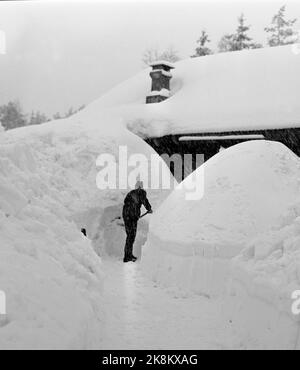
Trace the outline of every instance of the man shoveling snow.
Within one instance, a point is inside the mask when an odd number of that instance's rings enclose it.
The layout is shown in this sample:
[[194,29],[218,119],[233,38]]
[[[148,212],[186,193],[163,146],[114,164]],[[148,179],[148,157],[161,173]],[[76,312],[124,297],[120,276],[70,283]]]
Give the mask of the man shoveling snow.
[[137,224],[138,220],[141,216],[141,207],[143,204],[148,213],[152,213],[152,209],[147,197],[146,191],[143,188],[143,181],[137,181],[136,185],[134,190],[130,191],[126,196],[124,201],[123,212],[123,217],[125,229],[127,235],[126,242],[124,250],[124,257],[123,262],[136,261],[137,258],[132,254],[133,246],[135,240],[137,228]]

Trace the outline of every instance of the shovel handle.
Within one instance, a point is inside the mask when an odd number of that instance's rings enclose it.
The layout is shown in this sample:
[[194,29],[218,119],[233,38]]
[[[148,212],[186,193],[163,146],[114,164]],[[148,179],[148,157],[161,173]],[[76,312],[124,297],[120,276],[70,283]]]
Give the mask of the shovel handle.
[[139,217],[141,218],[148,214],[150,212],[148,211],[146,212]]

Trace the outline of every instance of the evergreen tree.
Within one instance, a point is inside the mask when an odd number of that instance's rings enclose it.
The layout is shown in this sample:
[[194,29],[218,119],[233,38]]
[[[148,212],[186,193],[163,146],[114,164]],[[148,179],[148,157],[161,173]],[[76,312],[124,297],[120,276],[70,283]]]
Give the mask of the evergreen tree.
[[29,122],[29,125],[35,125],[43,123],[48,121],[48,119],[45,114],[42,113],[38,111],[36,112],[32,111]]
[[235,42],[235,50],[251,49],[261,47],[261,45],[252,42],[252,38],[248,36],[247,32],[249,31],[250,27],[250,26],[245,24],[245,18],[243,12],[238,19],[238,26],[236,31]]
[[285,17],[286,6],[284,4],[279,10],[273,17],[271,22],[271,26],[265,28],[265,31],[270,34],[268,41],[268,45],[272,47],[275,46],[291,44],[297,41],[297,33],[292,29],[297,19],[286,20]]
[[73,107],[70,107],[68,111],[64,114],[62,115],[58,112],[53,115],[53,119],[55,120],[65,118],[67,118],[84,109],[85,108],[85,104],[82,105],[78,108],[74,110]]
[[62,118],[59,112],[58,112],[53,115],[53,119],[57,120],[55,119],[61,119]]
[[7,104],[0,107],[0,120],[3,126],[6,130],[24,126],[27,125],[26,115],[23,112],[20,103],[17,101],[11,101],[7,103]]
[[253,43],[252,39],[248,34],[250,26],[245,24],[245,18],[242,13],[238,18],[238,26],[234,34],[228,34],[224,35],[220,41],[218,46],[220,52],[234,51],[246,49],[254,49],[262,47],[262,45],[254,42]]
[[225,34],[221,39],[218,44],[218,48],[219,52],[225,52],[234,51],[235,49],[235,39],[234,34]]
[[29,121],[29,125],[33,125],[35,120],[35,114],[33,110],[30,115]]
[[205,30],[202,30],[200,38],[197,40],[197,44],[199,45],[195,50],[195,54],[191,56],[192,58],[195,57],[208,55],[212,54],[212,51],[205,45],[210,42],[208,35]]
[[82,105],[78,108],[76,112],[78,112],[84,109],[85,108],[85,104]]
[[70,107],[68,111],[68,112],[65,113],[64,118],[67,118],[71,116],[75,113],[77,112],[73,110],[73,107]]

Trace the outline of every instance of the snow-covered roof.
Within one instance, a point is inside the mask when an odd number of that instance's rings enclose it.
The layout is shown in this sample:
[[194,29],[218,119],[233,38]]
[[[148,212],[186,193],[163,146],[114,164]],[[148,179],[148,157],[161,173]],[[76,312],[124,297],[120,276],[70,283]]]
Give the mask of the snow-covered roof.
[[94,103],[94,109],[98,109],[102,106],[120,107],[122,116],[126,125],[130,124],[131,130],[144,136],[159,136],[171,134],[185,134],[207,132],[228,132],[232,131],[300,127],[300,54],[294,45],[283,46],[225,53],[195,58],[191,58],[177,62],[170,81],[171,97],[162,102],[155,104],[145,104],[145,99],[150,91],[151,81],[148,68],[112,90]]

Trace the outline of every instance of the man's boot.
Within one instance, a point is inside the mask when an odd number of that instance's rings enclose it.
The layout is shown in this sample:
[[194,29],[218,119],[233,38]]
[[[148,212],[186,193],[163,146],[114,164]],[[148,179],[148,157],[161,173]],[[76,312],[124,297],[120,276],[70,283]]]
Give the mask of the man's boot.
[[124,256],[123,261],[124,263],[132,261],[132,258],[130,257]]

